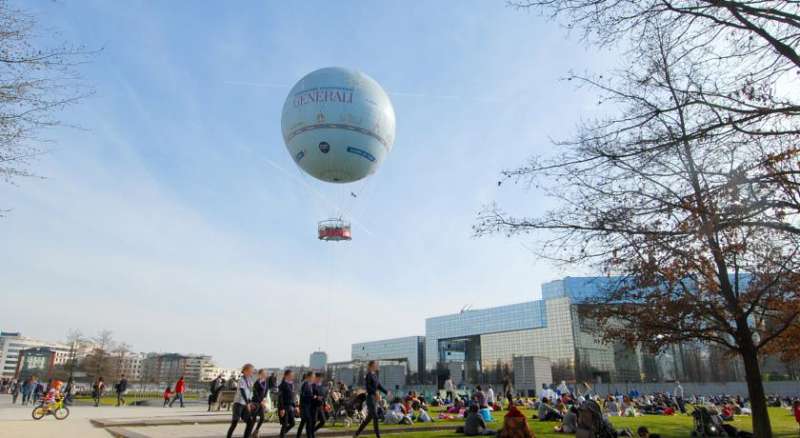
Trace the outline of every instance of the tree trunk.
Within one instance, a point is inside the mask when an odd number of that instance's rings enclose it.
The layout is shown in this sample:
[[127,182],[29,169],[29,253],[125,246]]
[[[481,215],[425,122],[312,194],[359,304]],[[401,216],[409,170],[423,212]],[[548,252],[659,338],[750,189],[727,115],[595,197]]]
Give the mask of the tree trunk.
[[767,406],[765,393],[760,371],[757,355],[753,345],[750,342],[749,345],[742,345],[741,354],[744,362],[745,374],[752,412],[752,424],[755,437],[764,438],[772,437],[771,426]]

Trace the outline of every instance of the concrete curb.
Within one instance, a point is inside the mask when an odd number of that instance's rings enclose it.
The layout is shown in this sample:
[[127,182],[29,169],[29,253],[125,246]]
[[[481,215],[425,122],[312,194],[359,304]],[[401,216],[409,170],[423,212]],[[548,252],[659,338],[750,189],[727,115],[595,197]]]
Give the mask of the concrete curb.
[[153,426],[176,425],[207,424],[227,423],[230,422],[230,412],[223,414],[212,414],[195,416],[175,417],[128,418],[118,418],[92,419],[88,420],[96,427],[108,428],[113,427],[132,427]]

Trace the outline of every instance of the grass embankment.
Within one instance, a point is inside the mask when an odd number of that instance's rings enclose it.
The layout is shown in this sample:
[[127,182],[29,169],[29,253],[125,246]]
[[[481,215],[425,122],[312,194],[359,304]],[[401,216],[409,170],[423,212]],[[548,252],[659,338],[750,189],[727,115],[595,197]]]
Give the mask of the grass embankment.
[[[693,424],[692,417],[688,415],[660,416],[651,415],[636,417],[613,417],[611,420],[615,428],[619,429],[627,427],[634,431],[640,426],[645,426],[653,433],[657,433],[666,438],[684,438],[690,436]],[[769,408],[774,437],[798,437],[800,429],[788,409],[778,408]],[[531,419],[533,410],[522,410],[529,420],[529,424],[537,438],[563,438],[571,435],[557,433],[552,430],[559,423],[555,422],[543,422]],[[463,435],[448,431],[422,431],[403,433],[403,438],[440,438],[463,437]],[[748,431],[752,431],[750,416],[736,416],[735,420],[730,423],[738,429]],[[506,411],[494,413],[495,421],[488,426],[496,430],[502,426],[502,416]],[[463,419],[455,419],[453,420],[436,420],[436,424],[451,424],[455,426],[463,424]],[[430,425],[429,423],[416,423],[411,426],[404,425],[398,426],[384,426],[385,428],[404,427],[422,427]],[[431,411],[432,416],[437,416],[441,411],[433,407]],[[337,424],[337,428],[342,426]]]

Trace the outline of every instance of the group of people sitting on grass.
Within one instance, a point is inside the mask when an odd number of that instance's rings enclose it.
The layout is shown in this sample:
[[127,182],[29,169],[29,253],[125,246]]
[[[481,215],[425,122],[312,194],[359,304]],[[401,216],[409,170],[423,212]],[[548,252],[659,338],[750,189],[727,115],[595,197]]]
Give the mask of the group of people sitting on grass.
[[387,424],[411,424],[415,422],[432,422],[433,420],[428,412],[426,403],[423,397],[418,397],[415,391],[410,391],[405,397],[394,397],[391,402],[387,404],[385,400],[381,400],[380,410],[383,411],[383,421]]
[[[557,432],[575,434],[583,431],[592,434],[588,436],[629,437],[659,438],[658,434],[650,434],[646,427],[641,427],[635,436],[630,429],[615,430],[599,405],[593,400],[580,397],[580,401],[567,393],[558,397],[555,403],[547,397],[515,400],[501,397],[490,404],[484,392],[479,385],[470,398],[455,397],[451,406],[447,406],[447,414],[441,414],[440,418],[452,418],[463,415],[464,425],[457,430],[467,436],[475,436],[496,435],[503,438],[530,438],[534,436],[521,409],[526,408],[534,411],[532,419],[540,421],[553,421],[559,423],[553,428]],[[491,425],[494,421],[493,412],[501,411],[504,401],[506,406],[501,428],[495,430]]]

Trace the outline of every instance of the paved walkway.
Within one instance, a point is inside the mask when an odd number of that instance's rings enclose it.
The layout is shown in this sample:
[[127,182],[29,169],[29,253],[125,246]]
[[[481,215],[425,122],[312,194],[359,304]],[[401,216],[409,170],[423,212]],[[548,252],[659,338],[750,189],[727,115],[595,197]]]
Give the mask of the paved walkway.
[[[115,407],[70,406],[70,417],[60,422],[50,415],[39,421],[31,419],[32,406],[11,405],[9,395],[0,395],[0,438],[40,438],[61,437],[106,438],[112,437],[123,438],[217,438],[225,436],[230,420],[230,412],[207,413],[204,405],[189,405],[185,408],[168,408],[139,406]],[[354,428],[322,429],[319,434],[320,438],[345,437],[353,435]],[[260,435],[264,437],[277,437],[280,427],[274,423],[263,423]],[[453,429],[453,424],[434,424],[429,426],[415,426],[413,431]],[[382,430],[383,434],[399,433],[410,429],[405,427],[393,427]],[[240,436],[245,426],[241,423],[235,436]],[[365,435],[371,435],[371,428],[366,428]]]
[[[176,419],[192,424],[213,419],[219,422],[226,422],[230,417],[230,413],[207,414],[205,406],[198,405],[181,408],[142,407],[134,406],[118,408],[114,407],[70,406],[70,417],[60,422],[50,415],[39,421],[31,419],[32,406],[12,405],[10,396],[3,393],[0,397],[0,438],[17,438],[21,437],[38,438],[63,437],[108,438],[112,436],[107,429],[95,426],[90,420],[95,419],[106,419],[110,424],[111,420],[127,423],[131,420],[139,421],[143,419],[154,421],[171,419],[171,423]],[[224,424],[210,425],[211,436],[224,436]]]

